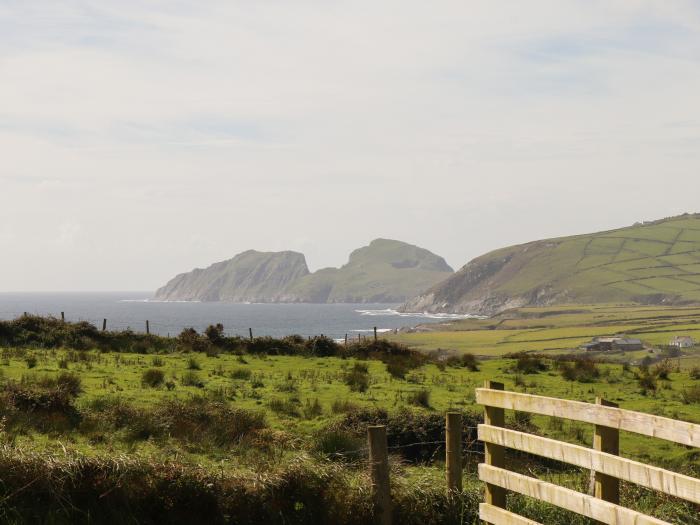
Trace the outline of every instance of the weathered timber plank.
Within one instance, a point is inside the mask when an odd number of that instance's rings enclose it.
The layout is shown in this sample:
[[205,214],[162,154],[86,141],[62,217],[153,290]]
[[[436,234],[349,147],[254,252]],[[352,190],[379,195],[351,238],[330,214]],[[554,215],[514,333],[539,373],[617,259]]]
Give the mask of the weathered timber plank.
[[519,474],[503,469],[484,464],[479,464],[479,477],[482,481],[543,501],[609,525],[671,525],[666,522],[588,495],[534,478]]
[[695,447],[700,447],[700,425],[649,414],[577,401],[568,400],[497,390],[478,388],[476,392],[476,403],[487,406],[503,408],[574,420],[619,429]]
[[526,518],[495,506],[485,503],[481,503],[479,507],[479,515],[480,519],[493,525],[541,525],[540,523]]
[[566,463],[598,472],[696,503],[700,503],[700,480],[663,469],[584,447],[513,430],[481,424],[478,429],[478,435],[480,440]]

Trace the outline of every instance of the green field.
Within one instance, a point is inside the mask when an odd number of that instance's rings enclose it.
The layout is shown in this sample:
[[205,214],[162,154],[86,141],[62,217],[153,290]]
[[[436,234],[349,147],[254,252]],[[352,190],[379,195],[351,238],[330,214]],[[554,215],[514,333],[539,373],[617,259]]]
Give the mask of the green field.
[[[545,357],[492,357],[477,362],[423,356],[380,342],[373,353],[361,356],[362,347],[345,349],[326,341],[260,339],[248,341],[187,334],[179,339],[112,333],[52,321],[48,329],[32,318],[25,318],[3,337],[25,343],[5,344],[0,353],[0,520],[9,523],[35,522],[32,516],[49,516],[49,523],[90,523],[85,512],[107,523],[263,523],[367,523],[371,518],[365,432],[368,424],[387,424],[392,458],[392,487],[397,523],[474,523],[482,489],[474,471],[483,453],[473,434],[483,409],[474,403],[474,389],[488,380],[502,381],[509,390],[591,402],[599,395],[625,408],[700,423],[700,361],[695,350],[669,361],[659,354],[648,368],[610,362],[586,365],[586,375],[566,376],[565,368],[576,369],[576,360],[563,364]],[[564,309],[512,312],[508,318],[455,323],[448,332],[400,335],[410,345],[415,337],[431,336],[440,343],[466,338],[468,342],[459,350],[500,345],[558,355],[569,340],[641,327],[651,335],[668,326],[691,327],[700,310],[590,307],[576,313]],[[700,464],[696,449],[622,432],[621,455],[698,476]],[[465,419],[465,488],[456,505],[447,503],[444,479],[444,413],[449,410],[462,412]],[[697,523],[697,508],[623,483],[623,504],[677,523]],[[507,426],[590,446],[593,430],[590,425],[537,416],[529,417],[507,411]],[[580,490],[587,482],[588,472],[515,454],[513,468]],[[544,523],[584,524],[588,521],[522,497],[512,497],[509,507]],[[65,345],[75,339],[78,350]]]
[[[427,324],[414,331],[388,336],[393,340],[421,350],[445,349],[491,357],[525,351],[560,353],[578,352],[578,347],[597,336],[624,334],[640,339],[650,347],[666,346],[675,335],[689,335],[700,341],[700,308],[620,305],[565,305],[554,307],[525,308],[505,312],[489,319],[469,319],[446,324]],[[642,351],[635,354],[620,355],[615,353],[597,357],[625,360],[639,360],[649,352]]]

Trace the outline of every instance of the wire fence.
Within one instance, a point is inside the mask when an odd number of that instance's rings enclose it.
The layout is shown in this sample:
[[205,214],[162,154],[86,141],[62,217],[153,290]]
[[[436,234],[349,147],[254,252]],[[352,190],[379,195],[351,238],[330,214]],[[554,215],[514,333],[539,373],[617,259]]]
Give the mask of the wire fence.
[[[327,334],[302,330],[291,330],[287,333],[282,333],[278,330],[274,330],[274,333],[268,333],[269,330],[260,330],[254,326],[245,326],[238,324],[231,326],[230,320],[226,321],[222,320],[207,321],[201,320],[186,323],[161,320],[156,315],[154,320],[149,318],[125,317],[107,315],[99,317],[92,315],[76,315],[66,311],[34,311],[0,310],[0,320],[11,321],[26,315],[63,319],[67,322],[86,322],[101,330],[105,326],[107,331],[119,331],[130,330],[137,333],[147,333],[146,323],[148,323],[148,332],[152,334],[167,337],[177,337],[184,329],[193,328],[199,332],[203,332],[208,326],[220,324],[224,327],[224,336],[249,338],[251,329],[256,337],[260,336],[283,337],[291,335],[297,335],[307,338],[326,336],[338,341],[343,341],[347,337],[348,342],[367,340],[374,337],[370,330],[365,334],[354,331],[338,332]],[[384,332],[378,331],[378,337]]]

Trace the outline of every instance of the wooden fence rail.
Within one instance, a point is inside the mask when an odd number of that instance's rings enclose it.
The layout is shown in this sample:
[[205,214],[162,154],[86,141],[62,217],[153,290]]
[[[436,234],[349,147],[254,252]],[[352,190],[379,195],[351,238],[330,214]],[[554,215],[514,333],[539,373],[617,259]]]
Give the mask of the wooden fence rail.
[[[503,384],[487,381],[485,387],[476,390],[476,402],[485,406],[484,424],[478,426],[478,438],[485,443],[485,463],[479,464],[479,478],[486,483],[485,502],[480,505],[480,519],[495,525],[534,525],[538,523],[505,510],[506,491],[519,493],[610,525],[658,525],[666,522],[619,505],[619,481],[623,480],[698,504],[700,503],[700,480],[619,456],[619,429],[695,447],[700,446],[700,425],[618,408],[598,398],[596,404],[504,391]],[[505,449],[513,449],[589,469],[595,473],[595,496],[589,495],[507,470],[504,455]],[[594,445],[592,449],[518,431],[504,428],[504,409],[509,409],[595,424]]]
[[[692,446],[700,445],[700,425],[617,408],[614,404],[598,398],[595,404],[505,391],[500,383],[487,381],[484,389],[476,389],[476,402],[485,406],[484,424],[478,425],[478,439],[484,443],[484,462],[478,468],[479,477],[485,484],[485,502],[479,505],[479,518],[492,525],[541,525],[535,521],[506,510],[506,496],[509,491],[528,496],[609,525],[669,525],[664,521],[619,505],[619,482],[625,481],[700,505],[700,479],[659,468],[619,456],[619,431],[624,430]],[[511,449],[591,470],[594,489],[590,495],[546,481],[507,470],[506,449]],[[504,427],[505,409],[510,409],[595,424],[593,449]],[[368,427],[369,464],[376,525],[392,525],[392,516],[389,459],[386,426],[377,425]],[[445,421],[445,449],[446,489],[450,497],[462,490],[462,448],[463,430],[461,413],[448,412]]]

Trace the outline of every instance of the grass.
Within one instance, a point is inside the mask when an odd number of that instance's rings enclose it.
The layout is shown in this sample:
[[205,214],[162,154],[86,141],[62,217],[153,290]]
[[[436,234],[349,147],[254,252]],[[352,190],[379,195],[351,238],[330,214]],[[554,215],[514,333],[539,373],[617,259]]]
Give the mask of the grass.
[[[667,345],[674,335],[689,335],[700,341],[700,307],[655,307],[622,305],[566,305],[546,308],[525,308],[505,312],[492,318],[464,320],[448,324],[426,325],[419,332],[405,332],[387,336],[390,340],[405,344],[412,348],[425,351],[441,349],[462,353],[467,352],[484,357],[495,357],[524,351],[551,354],[576,352],[579,346],[597,336],[624,334],[641,339],[650,347]],[[648,352],[642,351],[632,354],[605,353],[607,358],[619,357],[623,360],[641,359]]]
[[[372,520],[366,473],[366,425],[386,424],[391,453],[393,493],[398,523],[474,523],[482,489],[474,473],[481,451],[474,432],[483,410],[474,404],[474,389],[488,379],[503,382],[506,389],[591,402],[598,396],[618,403],[621,407],[700,423],[700,355],[683,355],[680,370],[676,360],[656,362],[646,368],[627,364],[556,360],[561,353],[533,347],[539,353],[477,360],[471,355],[422,358],[385,343],[357,350],[356,357],[322,355],[333,349],[323,341],[304,355],[269,355],[258,340],[252,353],[213,352],[207,344],[202,352],[172,350],[155,354],[10,345],[0,351],[0,521],[17,524],[39,512],[55,523],[87,522],[74,508],[110,523],[134,522],[153,523],[158,515],[173,523],[199,522],[238,523],[364,523]],[[510,326],[502,331],[521,335],[547,331],[546,322],[560,335],[578,319],[614,331],[624,316],[613,307],[573,313],[560,310],[522,311],[507,319],[477,320],[470,331],[462,323],[449,334],[492,333],[487,322]],[[459,506],[449,506],[444,489],[444,412],[456,409],[465,415],[466,480]],[[621,452],[624,456],[695,475],[700,472],[697,453],[675,444],[621,432]],[[507,411],[507,425],[590,447],[593,430],[589,425]],[[676,523],[692,523],[693,509],[623,486],[624,502]],[[587,473],[514,455],[513,467],[575,488],[586,483]],[[632,309],[626,315],[645,329],[690,322],[691,309],[655,311]],[[585,523],[524,498],[513,497],[509,505],[545,523]],[[269,340],[265,347],[277,351],[289,342]],[[188,503],[192,497],[202,501],[206,511]],[[34,368],[26,367],[29,354],[37,359]],[[642,386],[651,377],[656,387]],[[397,362],[407,368],[396,374]],[[379,359],[375,348],[385,349]]]

